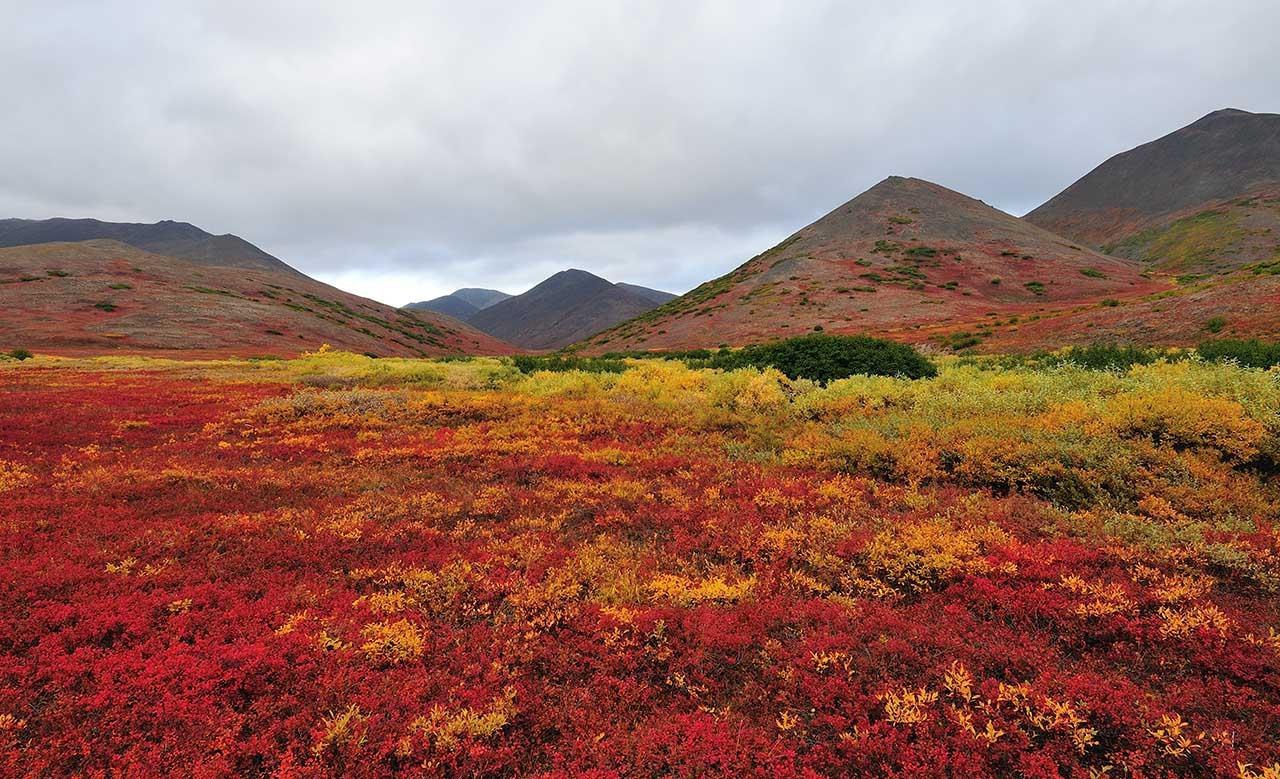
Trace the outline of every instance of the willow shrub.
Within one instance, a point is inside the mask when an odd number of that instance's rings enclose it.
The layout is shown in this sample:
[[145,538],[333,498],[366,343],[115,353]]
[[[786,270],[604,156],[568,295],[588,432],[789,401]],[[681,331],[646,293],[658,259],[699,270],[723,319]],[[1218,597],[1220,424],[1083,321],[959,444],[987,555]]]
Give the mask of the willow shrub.
[[791,379],[808,379],[822,384],[856,375],[897,376],[914,379],[935,377],[938,369],[932,363],[909,345],[863,336],[812,334],[761,345],[751,346],[732,352],[719,352],[704,361],[690,361],[691,367],[734,369],[745,367],[775,368]]

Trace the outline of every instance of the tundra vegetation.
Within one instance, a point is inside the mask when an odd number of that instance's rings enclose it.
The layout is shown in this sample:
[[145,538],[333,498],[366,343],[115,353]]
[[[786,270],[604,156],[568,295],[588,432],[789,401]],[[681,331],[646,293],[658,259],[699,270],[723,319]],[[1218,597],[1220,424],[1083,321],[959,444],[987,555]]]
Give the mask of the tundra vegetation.
[[620,357],[600,371],[491,358],[440,360],[377,359],[323,350],[298,359],[184,362],[129,357],[0,359],[0,774],[63,775],[755,775],[1280,777],[1280,369],[1245,365],[1266,348],[1244,344],[1214,356],[1083,352],[1084,361],[940,357],[922,377],[791,378],[774,367],[692,368],[696,361]]

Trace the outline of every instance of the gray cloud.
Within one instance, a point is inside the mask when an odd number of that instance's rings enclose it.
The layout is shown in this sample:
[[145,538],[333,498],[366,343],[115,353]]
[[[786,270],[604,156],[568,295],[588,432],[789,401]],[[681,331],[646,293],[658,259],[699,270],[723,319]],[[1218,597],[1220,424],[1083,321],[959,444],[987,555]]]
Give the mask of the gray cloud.
[[1018,214],[1034,206],[1116,151],[1144,142],[1224,106],[1280,111],[1280,51],[1274,44],[1280,6],[1270,2],[954,2],[931,0],[892,3],[582,2],[91,2],[0,1],[0,84],[8,109],[0,140],[0,215],[39,217],[58,215],[137,220],[184,219],[216,232],[236,232],[318,277],[392,303],[432,296],[459,286],[495,286],[515,292],[570,264],[619,279],[681,291],[732,267],[891,173],[929,178]]

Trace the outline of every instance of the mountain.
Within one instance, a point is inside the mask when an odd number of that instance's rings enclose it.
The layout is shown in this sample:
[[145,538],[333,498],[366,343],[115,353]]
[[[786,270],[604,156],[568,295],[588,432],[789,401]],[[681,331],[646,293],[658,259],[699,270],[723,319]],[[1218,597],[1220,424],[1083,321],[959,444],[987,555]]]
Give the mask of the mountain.
[[636,294],[650,301],[656,305],[660,305],[675,299],[677,295],[667,292],[648,288],[638,285],[619,282],[615,285],[620,288]]
[[20,348],[66,354],[88,354],[119,351],[208,356],[292,355],[328,344],[335,348],[384,356],[434,356],[454,354],[508,354],[513,348],[452,318],[429,312],[402,311],[340,290],[290,271],[210,266],[150,252],[113,240],[98,239],[72,243],[56,242],[0,248],[0,349]]
[[462,288],[452,293],[452,297],[457,298],[479,309],[487,308],[512,296],[507,293],[496,290],[480,288]]
[[1026,221],[1116,255],[1143,261],[1152,269],[1183,273],[1222,274],[1258,261],[1280,258],[1280,114],[1261,114],[1225,108],[1158,139],[1112,157],[1025,217]]
[[479,311],[478,307],[454,295],[450,294],[425,301],[410,303],[402,308],[409,310],[422,311],[432,311],[453,317],[461,321],[465,321]]
[[213,235],[189,223],[166,220],[152,224],[104,222],[94,219],[53,218],[44,220],[0,219],[0,247],[7,247],[58,242],[74,242],[99,239],[111,239],[152,253],[179,258],[202,265],[258,269],[302,275],[284,262],[235,235]]
[[927,328],[980,324],[985,333],[992,314],[1035,316],[1037,312],[1162,289],[1167,285],[1142,277],[1137,263],[1103,255],[942,186],[921,179],[894,177],[887,179],[724,276],[590,339],[583,347],[590,351],[707,347],[753,343],[821,329],[830,332],[867,332],[915,341],[927,337]]
[[477,288],[462,288],[450,294],[425,301],[411,303],[403,307],[408,309],[434,311],[465,321],[479,311],[512,296],[501,291]]
[[631,285],[615,284],[585,271],[570,269],[555,274],[521,295],[514,296],[479,311],[468,319],[468,323],[481,330],[515,345],[531,349],[555,349],[588,337],[606,328],[650,310],[658,304],[654,297],[670,294]]

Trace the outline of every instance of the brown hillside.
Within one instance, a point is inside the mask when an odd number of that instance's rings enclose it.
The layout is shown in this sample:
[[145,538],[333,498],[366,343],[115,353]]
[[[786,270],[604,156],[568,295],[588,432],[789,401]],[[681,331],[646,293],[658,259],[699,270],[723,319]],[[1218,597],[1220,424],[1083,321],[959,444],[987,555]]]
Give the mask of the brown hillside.
[[583,344],[589,351],[713,347],[719,344],[741,345],[812,331],[872,333],[910,338],[915,330],[929,326],[979,321],[993,312],[1022,313],[1056,309],[1106,298],[1140,295],[1166,286],[1141,276],[1137,263],[1102,255],[959,193],[920,179],[890,177],[736,270],[658,308],[596,336]]
[[404,312],[293,273],[211,267],[146,252],[110,239],[73,243],[49,243],[0,249],[0,348],[79,354],[118,351],[170,352],[191,355],[292,355],[328,344],[335,348],[384,356],[434,356],[452,354],[500,354],[513,352],[512,347],[453,319],[429,312]]

